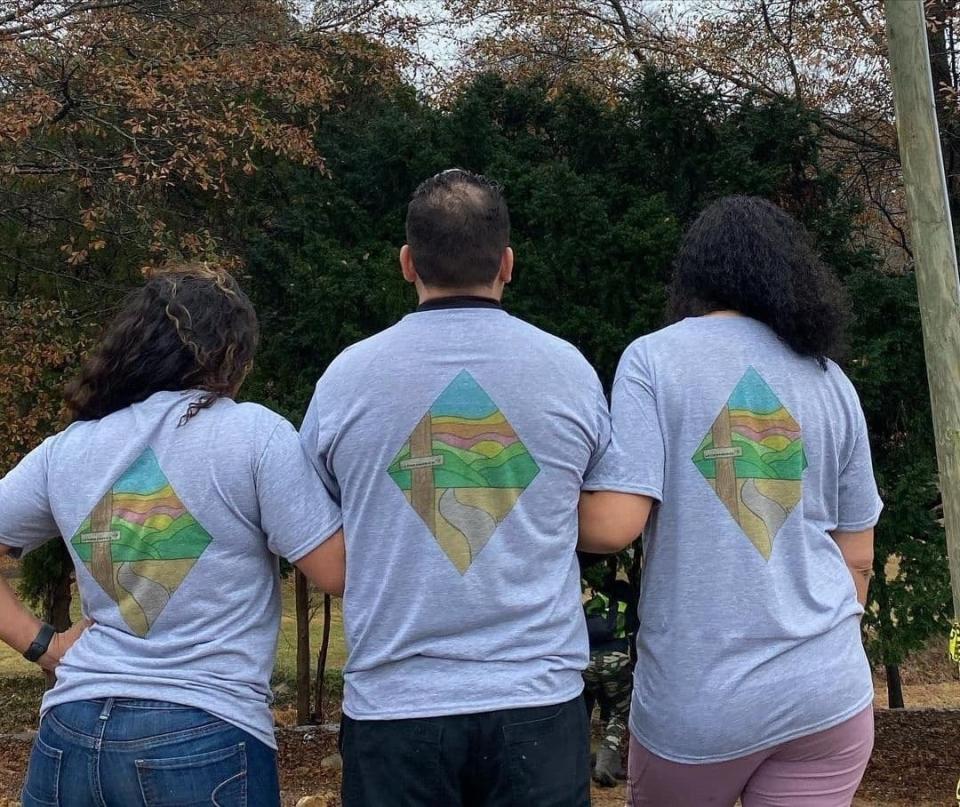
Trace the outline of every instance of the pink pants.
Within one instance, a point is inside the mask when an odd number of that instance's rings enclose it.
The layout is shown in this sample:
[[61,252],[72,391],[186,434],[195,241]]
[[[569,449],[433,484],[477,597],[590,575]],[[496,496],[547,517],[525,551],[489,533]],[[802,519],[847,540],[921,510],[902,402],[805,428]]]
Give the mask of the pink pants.
[[652,754],[631,735],[628,771],[628,807],[701,807],[705,805],[732,807],[739,797],[743,807],[850,807],[872,752],[874,735],[874,717],[872,705],[852,718],[832,728],[730,761],[704,764],[684,764],[672,762]]

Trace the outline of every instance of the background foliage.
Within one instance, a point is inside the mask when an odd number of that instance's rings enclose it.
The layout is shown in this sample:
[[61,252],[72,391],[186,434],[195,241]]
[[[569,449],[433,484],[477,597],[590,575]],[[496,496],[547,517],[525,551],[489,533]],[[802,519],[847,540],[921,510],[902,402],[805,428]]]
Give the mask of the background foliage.
[[[251,2],[240,15],[232,4],[159,2],[56,5],[73,13],[54,23],[0,21],[0,65],[11,79],[0,96],[0,473],[59,425],[58,390],[90,338],[147,264],[178,256],[227,256],[257,304],[264,336],[259,361],[244,394],[299,421],[318,375],[343,347],[397,321],[415,302],[396,268],[407,198],[422,178],[454,165],[490,175],[504,183],[512,215],[518,269],[506,302],[511,311],[577,344],[608,384],[621,352],[632,339],[662,325],[664,287],[681,232],[701,208],[722,194],[747,193],[768,197],[802,218],[851,292],[857,316],[845,365],[862,394],[887,511],[878,531],[877,576],[866,626],[873,656],[891,665],[945,626],[950,597],[914,279],[907,259],[891,263],[888,245],[900,224],[895,214],[885,220],[842,160],[837,132],[836,89],[812,90],[798,73],[799,93],[766,86],[702,81],[711,54],[702,36],[687,60],[638,55],[628,48],[606,67],[580,53],[579,70],[559,71],[540,49],[523,61],[522,36],[511,39],[510,59],[498,64],[493,42],[474,42],[475,71],[464,70],[437,95],[411,82],[410,19],[389,12],[389,3],[316,4],[316,19],[306,24],[281,3]],[[26,590],[42,601],[62,581],[62,558],[47,553],[26,569]],[[549,39],[551,17],[529,16],[528,2],[514,4]],[[729,74],[749,67],[750,48],[742,48]],[[460,3],[478,13],[494,3]],[[373,19],[376,31],[356,24]]]

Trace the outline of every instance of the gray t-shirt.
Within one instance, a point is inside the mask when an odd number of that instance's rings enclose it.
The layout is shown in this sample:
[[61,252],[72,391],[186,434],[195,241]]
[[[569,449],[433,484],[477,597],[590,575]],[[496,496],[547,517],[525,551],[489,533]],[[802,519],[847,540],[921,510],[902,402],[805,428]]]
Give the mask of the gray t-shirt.
[[57,534],[63,535],[74,562],[83,613],[95,622],[68,651],[58,669],[56,687],[44,697],[42,712],[62,703],[108,697],[155,699],[200,708],[245,730],[275,748],[269,684],[281,615],[277,554],[296,561],[328,539],[340,526],[340,513],[303,452],[296,431],[286,420],[262,406],[223,399],[178,427],[194,392],[162,392],[97,421],[79,422],[44,442],[0,481],[0,543],[27,553]]
[[645,564],[639,612],[641,623],[630,727],[639,741],[659,756],[685,763],[725,761],[836,725],[870,705],[873,693],[870,671],[862,645],[854,583],[831,531],[860,531],[876,525],[882,506],[875,484],[864,417],[854,387],[833,362],[824,372],[815,360],[795,354],[763,324],[745,317],[692,318],[633,342],[621,360],[612,396],[613,439],[588,488],[646,494],[662,502],[653,512],[644,537]]
[[460,714],[560,703],[580,694],[588,650],[575,551],[578,534],[577,505],[582,482],[609,439],[609,414],[597,375],[574,347],[495,308],[458,308],[415,312],[391,328],[348,349],[334,361],[319,382],[301,431],[305,447],[342,505],[347,546],[347,574],[344,621],[349,656],[345,671],[345,712],[355,719],[388,719]]

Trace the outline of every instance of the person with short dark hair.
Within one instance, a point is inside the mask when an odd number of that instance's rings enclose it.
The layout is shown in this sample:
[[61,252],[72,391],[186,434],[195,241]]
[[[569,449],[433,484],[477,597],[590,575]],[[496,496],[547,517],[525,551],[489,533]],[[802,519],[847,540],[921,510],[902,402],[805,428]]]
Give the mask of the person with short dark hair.
[[841,286],[817,254],[806,231],[793,217],[766,200],[743,196],[723,198],[707,208],[691,226],[681,245],[671,289],[672,326],[634,341],[622,357],[612,395],[613,441],[588,486],[581,508],[582,542],[595,551],[615,551],[644,530],[644,563],[630,732],[630,804],[643,805],[746,807],[849,807],[869,759],[873,742],[873,686],[860,629],[873,557],[873,532],[882,508],[873,474],[867,428],[856,390],[836,363],[848,312]]
[[0,554],[19,556],[62,534],[74,566],[85,621],[60,634],[35,618],[0,577],[0,640],[57,675],[55,687],[46,693],[22,796],[23,807],[44,805],[249,804],[279,807],[280,799],[270,687],[281,614],[278,554],[291,560],[320,587],[335,594],[343,590],[344,566],[340,513],[304,453],[294,427],[264,406],[233,401],[252,366],[258,339],[257,317],[249,300],[229,273],[201,264],[168,266],[131,293],[65,393],[73,424],[41,444],[0,480]]
[[348,558],[344,621],[349,656],[344,670],[343,799],[344,807],[446,807],[519,804],[576,807],[589,804],[589,746],[581,673],[589,660],[576,557],[577,509],[582,484],[609,441],[607,404],[596,373],[574,347],[506,313],[500,298],[513,273],[509,215],[500,187],[485,178],[456,169],[427,180],[414,193],[407,213],[407,244],[399,251],[403,275],[416,289],[421,305],[395,326],[349,348],[332,363],[318,383],[301,431],[303,443],[344,511]]
[[415,191],[409,203],[406,221],[407,256],[416,255],[416,274],[422,285],[433,289],[462,291],[466,289],[488,290],[504,261],[508,261],[512,272],[513,255],[510,246],[510,219],[506,202],[499,186],[484,177],[452,168],[426,180]]

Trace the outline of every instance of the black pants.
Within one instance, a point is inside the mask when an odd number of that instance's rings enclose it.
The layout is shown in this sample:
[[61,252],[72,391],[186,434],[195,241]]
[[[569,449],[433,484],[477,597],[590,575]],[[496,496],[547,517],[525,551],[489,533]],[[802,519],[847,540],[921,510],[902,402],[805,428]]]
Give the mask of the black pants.
[[582,696],[566,703],[543,707],[515,709],[467,715],[385,721],[342,719],[341,750],[343,761],[343,807],[587,807],[589,803],[589,729]]

